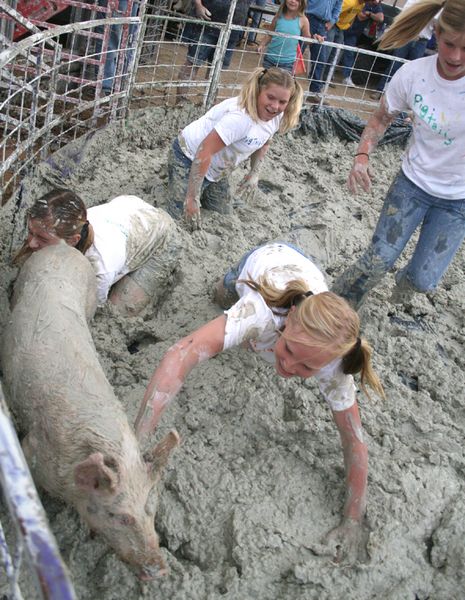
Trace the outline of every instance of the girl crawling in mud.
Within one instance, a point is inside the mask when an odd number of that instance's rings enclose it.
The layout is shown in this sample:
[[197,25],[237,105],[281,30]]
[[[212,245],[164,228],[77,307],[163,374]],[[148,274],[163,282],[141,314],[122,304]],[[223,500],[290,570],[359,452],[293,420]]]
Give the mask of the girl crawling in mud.
[[253,194],[258,182],[259,167],[265,156],[272,137],[277,131],[284,133],[297,125],[302,104],[303,92],[300,86],[288,72],[275,67],[268,69],[260,68],[253,72],[243,87],[239,96],[227,99],[212,108],[203,116],[185,127],[174,141],[168,159],[170,205],[167,210],[173,217],[178,218],[184,215],[193,227],[199,226],[200,206],[224,214],[230,214],[232,207],[228,176],[238,165],[250,157],[251,169],[242,182],[239,189],[245,199]]
[[136,196],[119,196],[107,203],[87,210],[81,198],[71,190],[57,189],[46,194],[35,202],[28,212],[28,236],[15,258],[15,262],[20,262],[41,248],[64,241],[81,252],[90,260],[97,276],[97,295],[99,304],[104,304],[108,297],[121,313],[137,314],[150,302],[156,303],[177,263],[180,249],[175,223],[167,213],[148,204]]
[[315,378],[325,399],[330,407],[341,438],[346,472],[347,497],[341,524],[328,535],[329,551],[336,554],[336,560],[350,562],[363,558],[367,534],[363,524],[366,507],[367,465],[367,449],[362,437],[362,430],[352,374],[360,373],[362,389],[367,383],[383,398],[383,388],[371,365],[371,347],[359,335],[359,317],[345,300],[328,290],[323,275],[313,262],[298,249],[285,243],[277,242],[267,244],[250,251],[219,282],[216,289],[216,299],[225,312],[178,342],[168,350],[152,376],[136,421],[138,435],[148,434],[157,426],[161,413],[178,392],[190,371],[199,363],[225,350],[240,345],[256,352],[268,362],[273,363],[278,374],[283,377]]

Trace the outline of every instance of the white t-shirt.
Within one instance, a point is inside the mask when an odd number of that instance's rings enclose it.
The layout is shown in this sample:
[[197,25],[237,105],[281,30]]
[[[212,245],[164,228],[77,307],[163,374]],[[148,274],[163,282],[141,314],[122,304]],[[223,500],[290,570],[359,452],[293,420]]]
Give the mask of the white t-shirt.
[[269,121],[261,121],[255,122],[244,109],[240,108],[238,104],[238,97],[233,97],[225,100],[212,108],[204,115],[184,128],[179,135],[179,143],[183,152],[189,159],[193,160],[201,143],[214,128],[226,146],[213,156],[208,170],[206,174],[206,179],[215,182],[225,177],[252,154],[263,146],[279,128],[283,113]]
[[[236,283],[236,289],[241,299],[225,312],[227,319],[225,333],[224,350],[228,349],[246,342],[250,348],[268,362],[275,363],[274,349],[280,330],[285,323],[286,311],[282,311],[282,316],[275,313],[267,305],[261,295],[243,283]],[[259,248],[249,256],[240,274],[238,279],[252,279],[256,281],[261,277],[266,276],[267,280],[279,289],[284,289],[287,283],[294,279],[303,279],[315,295],[328,290],[322,273],[311,261],[285,244],[273,243]],[[333,411],[340,411],[351,407],[355,401],[355,388],[352,376],[343,374],[340,357],[324,367],[314,376],[325,399]]]
[[390,113],[409,110],[413,111],[413,131],[402,164],[402,169],[406,176],[424,191],[436,197],[446,199],[465,199],[465,76],[455,81],[444,80],[437,71],[437,56],[433,55],[412,61],[403,65],[395,74],[387,87],[385,97],[387,108]]
[[88,209],[87,214],[88,219],[94,230],[94,242],[85,255],[90,261],[96,273],[97,279],[97,296],[99,305],[106,301],[111,286],[125,275],[143,265],[164,242],[169,231],[175,227],[173,220],[165,211],[153,207],[136,196],[127,195],[117,197],[107,203]]

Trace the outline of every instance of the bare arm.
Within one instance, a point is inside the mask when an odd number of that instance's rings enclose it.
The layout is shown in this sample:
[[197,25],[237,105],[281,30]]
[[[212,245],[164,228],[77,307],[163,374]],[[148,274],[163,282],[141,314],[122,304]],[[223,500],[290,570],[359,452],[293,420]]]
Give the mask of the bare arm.
[[156,427],[164,409],[180,390],[188,374],[197,364],[214,356],[223,350],[226,321],[226,315],[221,315],[182,339],[169,349],[154,372],[147,388],[135,422],[136,435],[140,438],[152,432]]
[[365,562],[367,558],[366,548],[368,539],[368,531],[363,521],[366,509],[367,472],[368,468],[367,448],[363,441],[361,423],[356,402],[351,408],[343,411],[333,412],[335,422],[340,434],[344,455],[346,478],[346,500],[341,523],[327,535],[326,541],[330,548],[330,552],[336,562],[351,564],[358,562]]
[[252,200],[256,190],[258,182],[260,167],[268,150],[270,142],[269,141],[253,153],[250,158],[250,163],[251,167],[249,172],[244,177],[238,187],[238,192],[242,195],[243,200],[248,201]]
[[[272,36],[268,34],[266,34],[263,38],[259,45],[257,49],[257,52],[262,53],[265,51],[267,46],[270,42],[272,38]],[[277,16],[275,16],[271,22],[269,30],[274,31],[275,31],[276,24],[277,20]]]
[[308,18],[305,16],[301,16],[300,20],[301,36],[304,37],[309,38],[311,37],[310,26]]
[[201,143],[193,160],[190,172],[184,209],[187,217],[191,218],[199,213],[199,200],[202,184],[211,162],[213,155],[223,149],[226,146],[214,128]]
[[379,105],[368,121],[361,138],[348,179],[348,186],[350,191],[355,195],[358,190],[358,186],[368,193],[371,188],[371,177],[368,169],[369,155],[376,146],[390,124],[393,120],[395,115],[388,112],[386,106],[385,101],[383,96]]
[[346,501],[344,509],[344,519],[352,519],[359,522],[363,519],[366,508],[366,497],[368,462],[367,448],[363,440],[362,427],[357,404],[355,403],[348,410],[333,412],[333,416],[340,435],[344,456],[344,460],[346,476]]

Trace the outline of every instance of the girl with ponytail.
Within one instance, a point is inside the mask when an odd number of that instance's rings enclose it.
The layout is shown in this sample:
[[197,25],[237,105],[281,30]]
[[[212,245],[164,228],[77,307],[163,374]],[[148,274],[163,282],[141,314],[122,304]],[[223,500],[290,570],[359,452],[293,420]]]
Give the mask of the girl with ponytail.
[[28,237],[14,259],[19,265],[32,253],[62,240],[84,254],[90,261],[95,271],[97,280],[97,298],[100,305],[108,298],[122,314],[137,314],[150,302],[155,303],[162,294],[172,272],[177,264],[180,247],[177,237],[176,225],[168,214],[161,210],[153,207],[136,196],[119,196],[105,204],[87,209],[81,198],[70,189],[55,189],[38,199],[28,210]]
[[379,47],[383,49],[398,48],[415,39],[429,22],[437,15],[436,34],[438,49],[437,55],[420,58],[404,64],[393,76],[378,107],[369,120],[362,135],[348,180],[349,189],[355,194],[359,188],[367,192],[371,189],[370,156],[391,121],[402,111],[413,112],[412,133],[403,160],[401,169],[387,194],[377,226],[370,245],[363,255],[336,280],[333,290],[346,298],[356,307],[360,306],[369,290],[379,283],[386,273],[394,264],[418,226],[420,230],[419,238],[408,265],[396,274],[397,289],[392,297],[393,301],[404,301],[414,292],[427,292],[435,288],[461,245],[465,235],[465,164],[463,147],[465,136],[465,0],[423,0],[403,10],[382,38]]
[[178,342],[168,350],[153,374],[137,417],[136,428],[139,435],[147,435],[155,428],[163,410],[179,391],[190,371],[199,363],[223,351],[236,346],[246,347],[274,365],[276,372],[282,377],[314,378],[330,408],[341,438],[345,462],[347,495],[341,524],[329,534],[329,552],[339,548],[337,559],[342,560],[357,560],[363,552],[365,531],[363,526],[366,504],[367,466],[367,449],[363,440],[361,423],[355,395],[353,375],[360,373],[361,388],[367,393],[367,385],[384,398],[383,388],[371,365],[372,351],[367,341],[361,337],[359,317],[344,299],[328,291],[323,275],[313,262],[296,248],[284,243],[270,243],[248,252],[219,282],[216,289],[216,299],[226,312]]

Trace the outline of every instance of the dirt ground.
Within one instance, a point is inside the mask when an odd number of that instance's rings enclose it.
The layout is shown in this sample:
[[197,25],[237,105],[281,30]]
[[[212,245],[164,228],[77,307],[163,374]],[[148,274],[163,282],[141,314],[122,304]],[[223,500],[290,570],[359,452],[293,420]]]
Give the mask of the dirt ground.
[[[344,500],[343,459],[333,420],[313,381],[285,381],[256,356],[237,348],[198,366],[164,415],[156,439],[173,426],[179,431],[183,443],[173,455],[162,480],[156,523],[170,574],[145,585],[97,538],[91,538],[72,509],[43,494],[45,509],[80,600],[105,600],[155,598],[162,600],[341,600],[462,600],[464,585],[464,477],[465,391],[464,360],[465,256],[462,248],[435,294],[418,295],[406,305],[392,304],[393,276],[389,274],[362,311],[363,332],[375,348],[374,363],[387,391],[386,401],[358,396],[369,457],[368,506],[368,563],[339,567],[320,551],[323,534],[338,524]],[[355,145],[334,138],[317,141],[296,132],[275,139],[263,166],[258,194],[249,204],[238,203],[231,218],[204,211],[202,232],[183,233],[184,251],[176,281],[158,311],[149,310],[140,318],[121,319],[108,306],[98,311],[91,331],[105,371],[132,422],[153,369],[173,342],[221,312],[212,299],[212,286],[250,247],[270,239],[288,239],[319,258],[330,281],[358,255],[369,240],[385,193],[399,165],[401,150],[395,146],[378,149],[372,160],[376,181],[372,195],[349,196],[345,183]],[[188,106],[134,110],[126,121],[96,132],[86,145],[81,159],[65,180],[44,163],[24,184],[22,210],[42,193],[59,184],[74,188],[90,207],[122,193],[133,193],[160,207],[166,206],[167,150],[178,129],[192,120],[199,109]],[[2,208],[0,303],[7,319],[7,290],[16,273],[10,266],[10,249],[18,246],[24,234],[22,211],[12,228],[12,206]],[[60,151],[57,164],[79,154],[71,147]],[[29,581],[22,581],[24,597],[33,600],[36,596]],[[241,167],[233,177],[234,189],[245,172]],[[403,265],[412,249],[410,244],[398,265]]]

